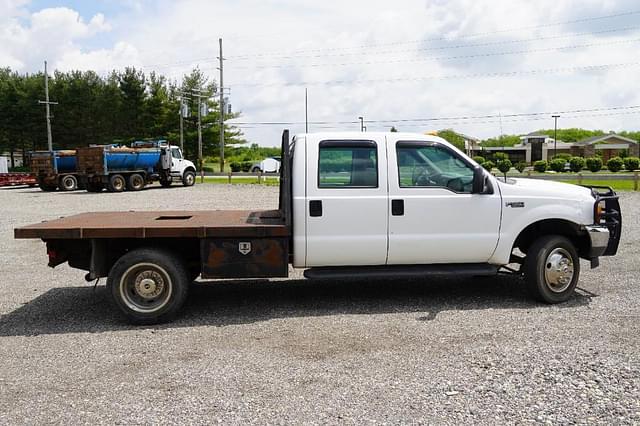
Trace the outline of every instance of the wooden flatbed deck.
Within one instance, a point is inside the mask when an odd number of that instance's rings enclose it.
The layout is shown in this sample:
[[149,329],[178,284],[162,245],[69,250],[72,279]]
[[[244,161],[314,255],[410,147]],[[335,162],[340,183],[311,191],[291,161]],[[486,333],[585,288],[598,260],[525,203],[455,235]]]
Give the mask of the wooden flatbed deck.
[[15,229],[14,234],[15,238],[37,238],[45,240],[60,239],[125,238],[178,238],[241,237],[245,238],[266,237],[287,237],[289,233],[279,210],[263,211],[246,211],[217,210],[213,211],[142,211],[85,213],[29,225]]

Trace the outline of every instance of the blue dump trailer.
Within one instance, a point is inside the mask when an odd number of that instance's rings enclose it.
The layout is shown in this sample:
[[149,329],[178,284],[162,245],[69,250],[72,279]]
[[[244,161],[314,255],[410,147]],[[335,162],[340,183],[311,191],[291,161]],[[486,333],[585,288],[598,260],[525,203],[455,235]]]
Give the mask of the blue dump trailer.
[[65,191],[77,190],[80,186],[80,179],[77,166],[77,158],[75,150],[61,150],[59,151],[35,151],[29,153],[31,171],[36,176],[40,188],[44,191],[54,191],[58,189]]
[[106,146],[95,146],[77,149],[78,169],[82,176],[82,181],[89,192],[99,192],[106,188],[110,192],[120,192],[126,190],[136,191],[140,190],[150,183],[158,181],[164,186],[170,186],[174,180],[180,180],[186,187],[195,184],[195,167],[192,162],[183,159],[181,151],[178,147],[158,145],[146,148],[137,148]]

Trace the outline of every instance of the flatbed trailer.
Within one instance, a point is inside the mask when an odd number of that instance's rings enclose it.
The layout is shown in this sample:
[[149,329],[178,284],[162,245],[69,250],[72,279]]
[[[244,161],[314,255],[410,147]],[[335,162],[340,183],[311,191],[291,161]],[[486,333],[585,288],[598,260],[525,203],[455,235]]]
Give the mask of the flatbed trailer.
[[33,174],[27,173],[0,173],[0,187],[7,186],[17,186],[21,185],[36,186],[38,183],[36,178]]

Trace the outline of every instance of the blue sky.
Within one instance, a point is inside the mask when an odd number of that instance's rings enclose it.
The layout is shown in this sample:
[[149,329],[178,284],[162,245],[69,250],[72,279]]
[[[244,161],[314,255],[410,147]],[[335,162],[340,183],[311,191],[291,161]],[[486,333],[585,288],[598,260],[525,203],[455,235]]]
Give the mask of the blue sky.
[[[369,130],[387,130],[392,124],[401,130],[421,132],[450,127],[474,136],[489,137],[501,133],[523,133],[552,126],[552,120],[545,115],[529,119],[408,121],[400,120],[575,110],[640,105],[640,4],[635,0],[407,0],[400,3],[380,0],[325,1],[277,0],[208,1],[204,0],[99,0],[95,1],[1,0],[0,11],[0,64],[24,72],[39,71],[45,58],[53,69],[65,70],[93,70],[101,74],[131,66],[158,72],[178,81],[196,66],[217,82],[217,39],[223,36],[225,48],[225,79],[235,111],[242,111],[242,127],[248,139],[266,146],[276,144],[281,127],[256,124],[273,121],[301,122],[304,118],[304,88],[308,86],[310,120],[335,123],[310,128],[314,130],[339,130],[352,128],[335,122],[369,119]],[[606,130],[640,129],[638,109],[626,109],[624,113],[562,114],[560,126],[598,128]],[[288,126],[295,132],[305,128],[301,123]]]

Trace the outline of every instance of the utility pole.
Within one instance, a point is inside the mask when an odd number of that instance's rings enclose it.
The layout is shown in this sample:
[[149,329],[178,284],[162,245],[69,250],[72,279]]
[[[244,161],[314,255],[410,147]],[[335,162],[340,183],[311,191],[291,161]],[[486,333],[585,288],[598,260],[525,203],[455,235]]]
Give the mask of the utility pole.
[[364,132],[364,123],[363,118],[364,117],[360,116],[358,118],[360,121],[360,128],[361,132]]
[[555,158],[557,151],[557,121],[560,116],[561,115],[552,115],[552,118],[554,118],[554,150],[553,157]]
[[51,151],[53,150],[52,141],[51,122],[50,105],[57,105],[59,102],[51,102],[49,98],[48,82],[47,61],[44,61],[45,86],[45,101],[38,101],[39,104],[45,104],[46,110],[47,134],[48,146],[48,150]]
[[307,88],[305,88],[305,133],[308,133],[308,95]]
[[201,123],[202,107],[202,97],[200,93],[198,96],[198,155],[199,165],[201,176],[201,183],[205,182],[204,181],[203,159],[202,152],[202,128]]
[[219,64],[220,78],[219,76],[220,102],[219,108],[220,114],[219,120],[220,130],[220,172],[223,173],[224,171],[224,147],[225,143],[224,134],[224,92],[223,69],[223,63],[224,59],[223,54],[223,49],[222,38],[219,38]]

